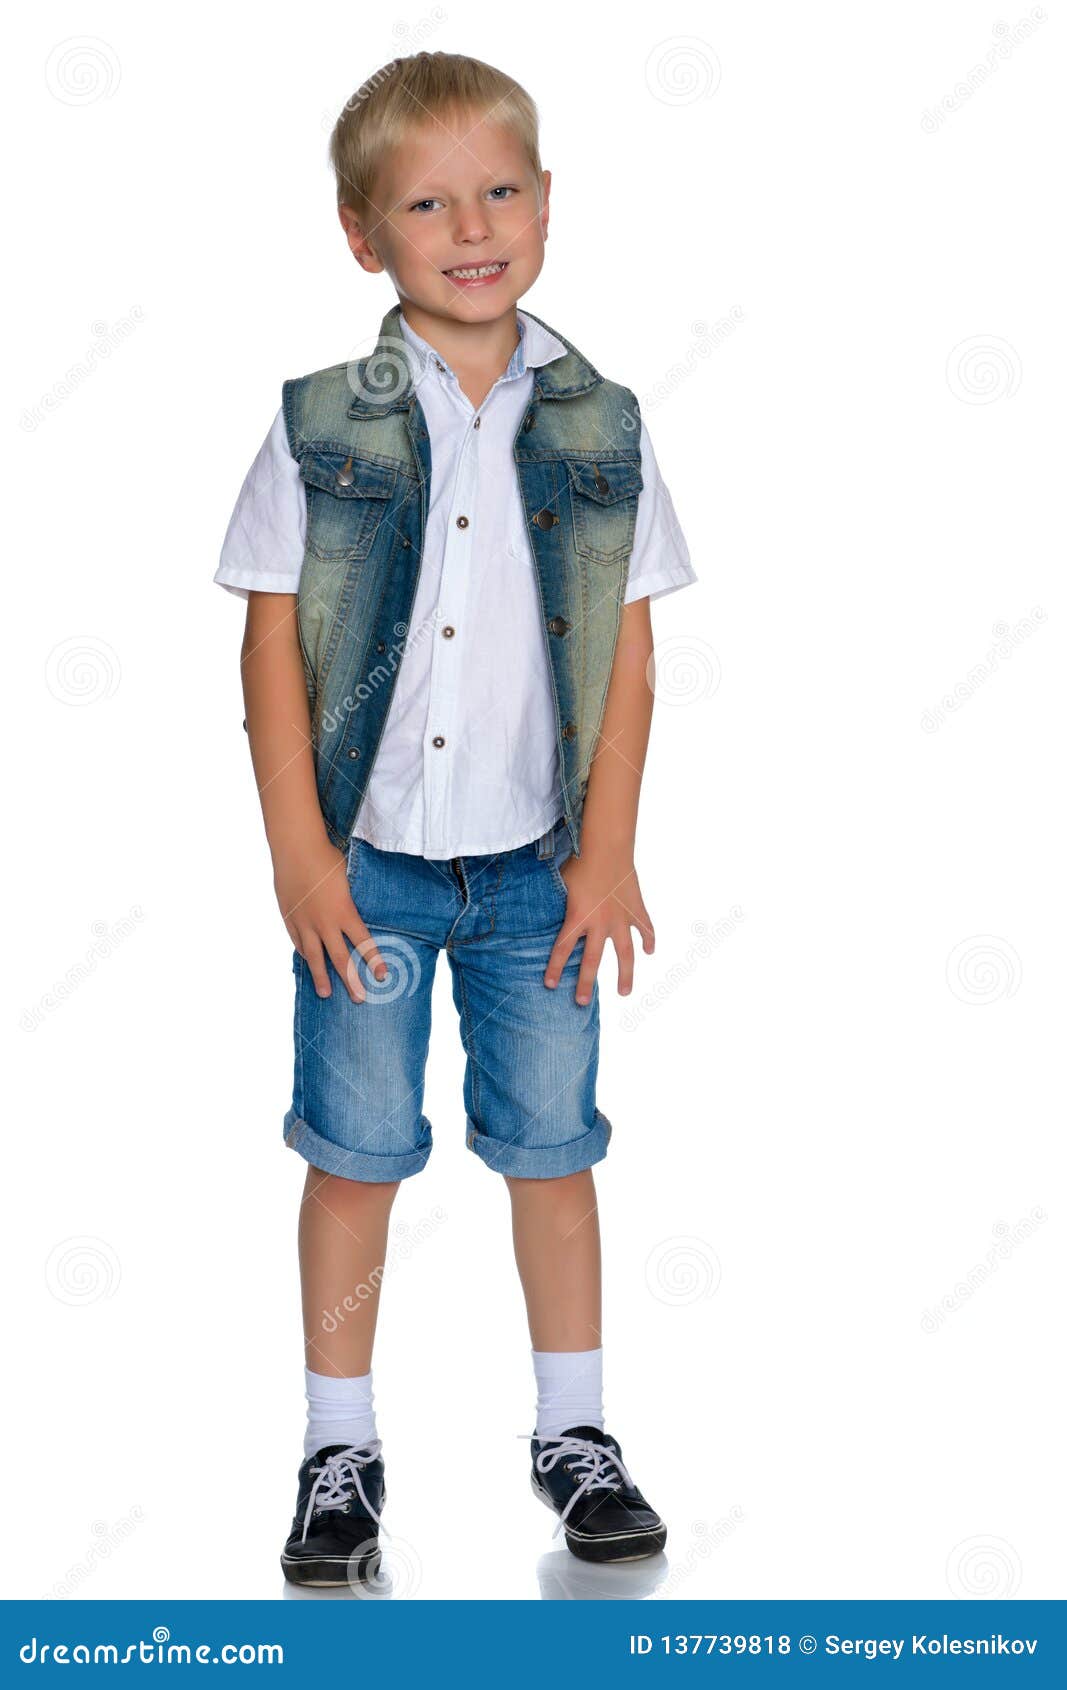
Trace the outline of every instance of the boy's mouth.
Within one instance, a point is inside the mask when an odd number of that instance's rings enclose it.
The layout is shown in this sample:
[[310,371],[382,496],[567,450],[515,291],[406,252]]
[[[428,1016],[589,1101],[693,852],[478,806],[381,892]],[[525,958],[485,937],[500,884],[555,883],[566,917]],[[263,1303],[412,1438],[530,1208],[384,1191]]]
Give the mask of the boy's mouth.
[[467,287],[491,284],[497,280],[506,272],[510,261],[504,260],[496,260],[480,265],[464,265],[442,272],[445,276],[456,284]]

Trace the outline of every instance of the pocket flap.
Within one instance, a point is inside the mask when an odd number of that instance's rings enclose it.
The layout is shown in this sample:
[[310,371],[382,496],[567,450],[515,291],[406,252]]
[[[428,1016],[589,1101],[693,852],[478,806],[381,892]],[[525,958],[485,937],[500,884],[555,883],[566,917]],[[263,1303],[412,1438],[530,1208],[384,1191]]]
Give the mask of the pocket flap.
[[584,460],[568,460],[568,469],[577,492],[600,504],[611,504],[623,498],[637,496],[644,487],[639,461],[627,459],[600,463]]
[[300,475],[305,482],[341,498],[366,497],[387,499],[392,497],[396,483],[396,470],[332,447],[307,446],[299,458]]

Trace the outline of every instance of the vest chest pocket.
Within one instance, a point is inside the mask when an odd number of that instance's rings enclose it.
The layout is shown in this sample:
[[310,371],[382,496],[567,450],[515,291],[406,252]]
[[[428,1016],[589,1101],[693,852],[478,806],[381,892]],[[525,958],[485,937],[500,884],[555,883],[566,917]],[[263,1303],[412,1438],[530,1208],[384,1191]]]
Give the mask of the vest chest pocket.
[[584,459],[567,461],[570,478],[574,541],[578,555],[599,564],[614,564],[624,561],[632,552],[638,500],[643,484],[639,461],[628,459],[597,463]]
[[333,447],[308,446],[299,459],[300,474],[305,486],[307,506],[307,550],[315,557],[326,562],[349,562],[366,558],[396,487],[397,471]]

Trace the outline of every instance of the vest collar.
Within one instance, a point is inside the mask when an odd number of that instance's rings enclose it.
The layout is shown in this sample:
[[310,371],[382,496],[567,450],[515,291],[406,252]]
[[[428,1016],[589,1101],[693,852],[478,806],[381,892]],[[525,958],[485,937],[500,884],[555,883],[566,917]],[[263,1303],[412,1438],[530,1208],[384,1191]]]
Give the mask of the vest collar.
[[[410,394],[421,373],[418,350],[409,344],[400,327],[401,308],[398,302],[383,316],[376,345],[368,358],[357,361],[350,371],[350,383],[356,395],[348,410],[349,417],[376,418],[408,407]],[[538,365],[529,361],[538,395],[545,399],[569,398],[590,390],[604,379],[594,367],[570,342],[533,313],[527,311],[523,314],[556,339],[566,351]]]

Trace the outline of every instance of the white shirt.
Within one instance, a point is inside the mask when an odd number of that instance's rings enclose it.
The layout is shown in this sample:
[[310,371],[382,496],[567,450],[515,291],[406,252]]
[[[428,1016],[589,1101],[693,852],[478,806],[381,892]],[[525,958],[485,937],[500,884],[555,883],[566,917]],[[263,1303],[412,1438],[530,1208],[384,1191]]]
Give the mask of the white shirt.
[[[519,309],[519,343],[507,368],[475,412],[451,369],[400,314],[400,329],[415,355],[415,382],[430,438],[432,474],[421,570],[409,625],[435,629],[429,638],[409,642],[396,676],[388,717],[353,834],[380,848],[438,859],[506,851],[539,837],[562,813],[557,727],[536,575],[511,448],[533,389],[533,368],[565,355],[564,343]],[[245,599],[249,590],[297,593],[305,547],[306,495],[280,409],[243,485],[226,533],[215,581]],[[640,438],[642,480],[625,601],[661,597],[697,579],[643,421]],[[456,527],[458,514],[468,515],[468,528]]]

